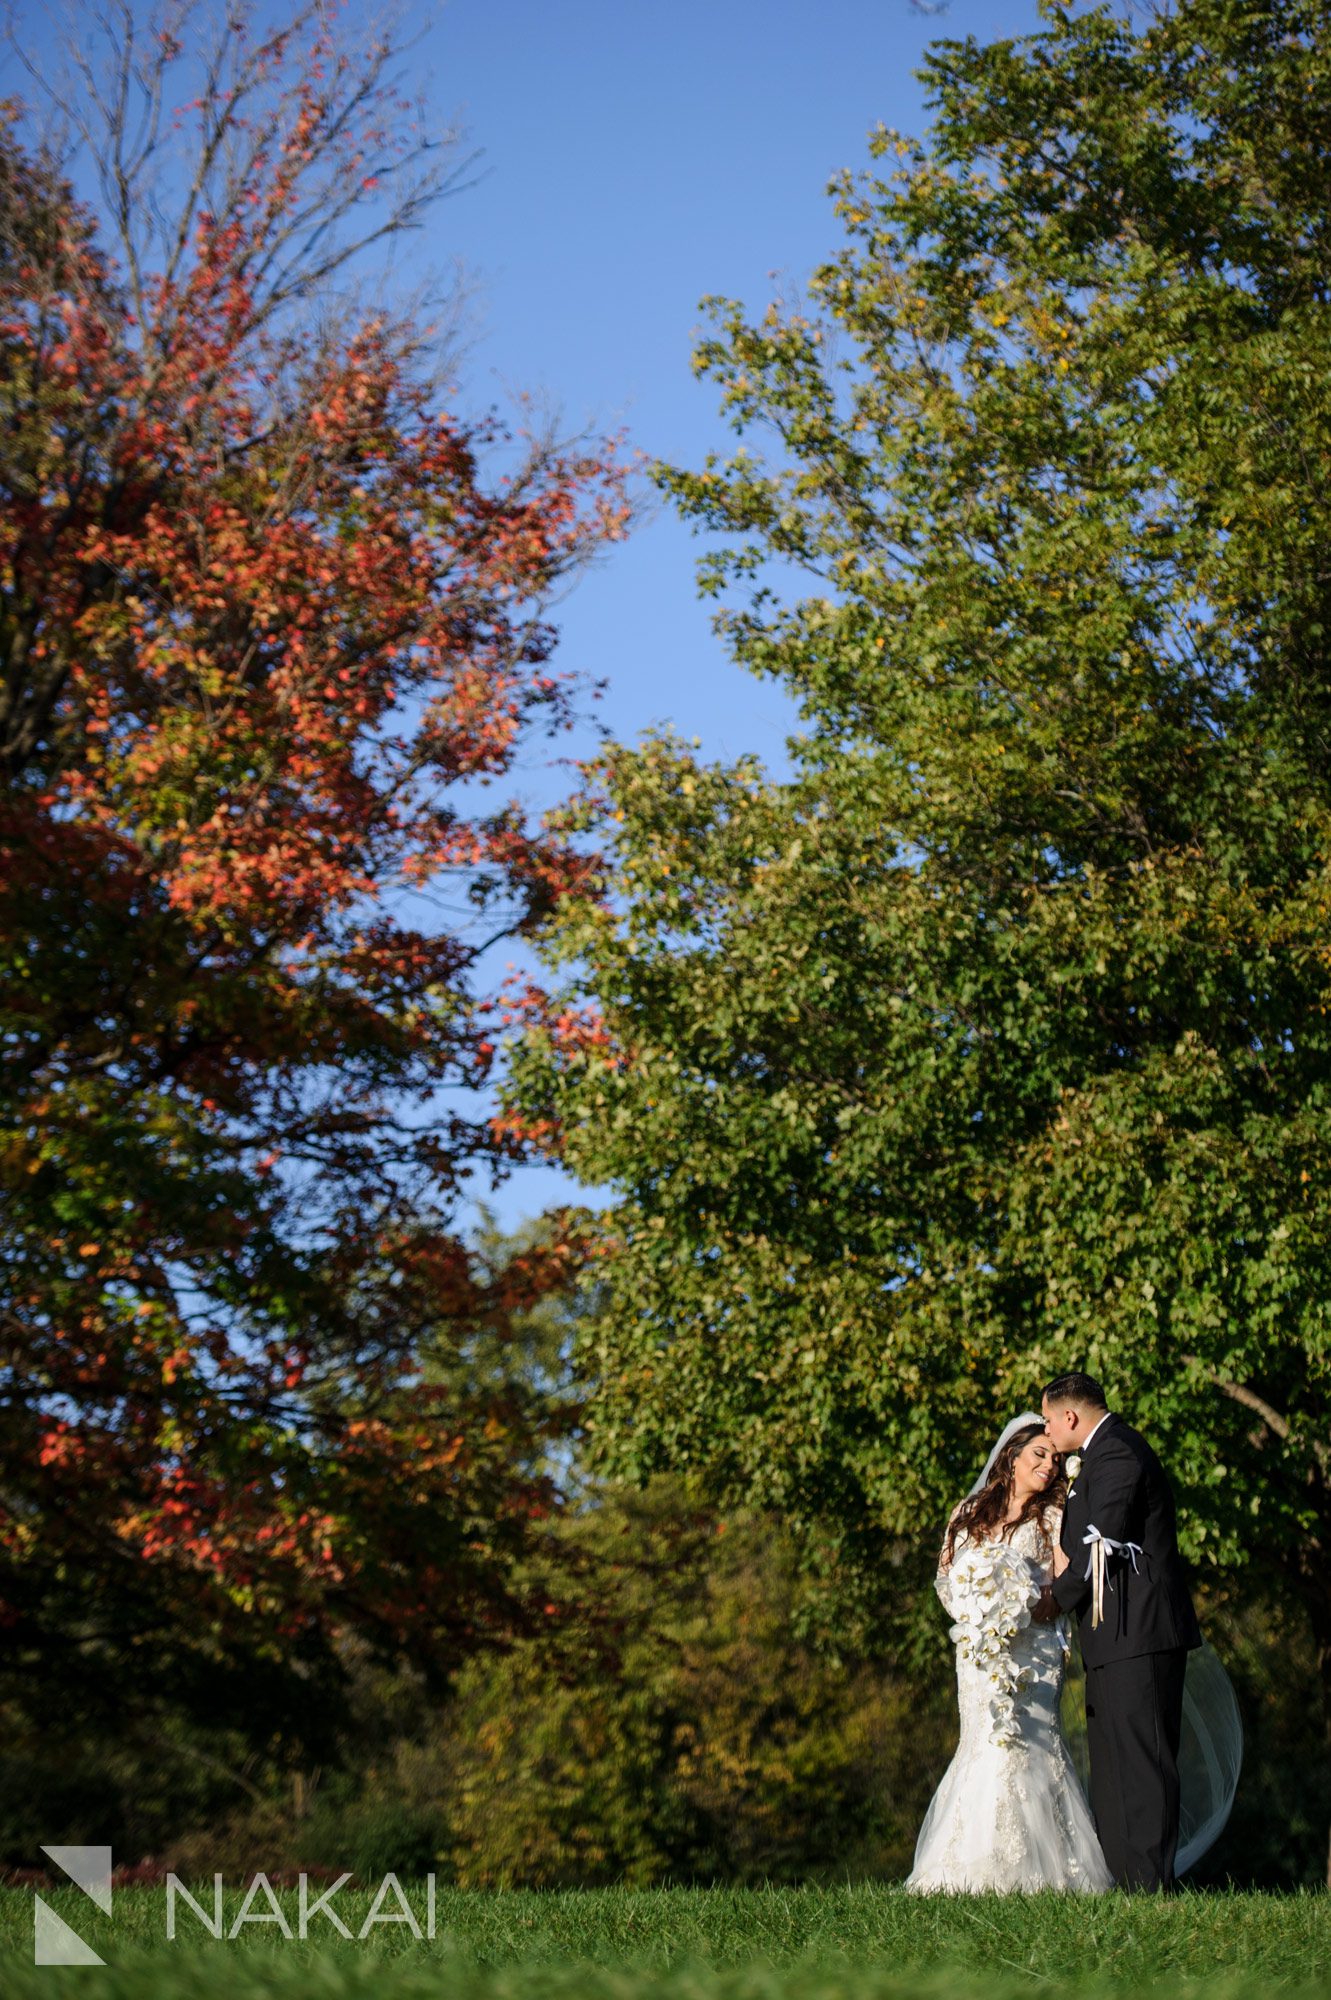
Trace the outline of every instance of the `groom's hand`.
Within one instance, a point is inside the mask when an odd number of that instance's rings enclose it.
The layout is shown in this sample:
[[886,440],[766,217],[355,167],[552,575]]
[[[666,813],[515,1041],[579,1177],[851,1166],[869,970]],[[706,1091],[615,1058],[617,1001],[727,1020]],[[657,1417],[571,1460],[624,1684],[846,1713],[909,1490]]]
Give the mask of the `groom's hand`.
[[1031,1610],[1032,1621],[1040,1623],[1053,1623],[1060,1614],[1060,1608],[1053,1596],[1051,1588],[1047,1585],[1042,1587],[1039,1598]]

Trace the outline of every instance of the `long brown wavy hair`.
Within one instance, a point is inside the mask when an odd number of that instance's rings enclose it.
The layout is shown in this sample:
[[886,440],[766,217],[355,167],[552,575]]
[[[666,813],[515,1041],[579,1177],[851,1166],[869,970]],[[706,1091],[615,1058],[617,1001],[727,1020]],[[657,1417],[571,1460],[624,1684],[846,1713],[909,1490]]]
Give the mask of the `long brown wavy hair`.
[[1001,1531],[1002,1538],[1009,1539],[1026,1519],[1036,1519],[1048,1539],[1044,1519],[1045,1511],[1063,1505],[1068,1488],[1060,1457],[1058,1474],[1044,1491],[1031,1494],[1016,1521],[1005,1523],[1003,1518],[1008,1507],[1016,1458],[1032,1439],[1045,1434],[1043,1424],[1031,1424],[1016,1432],[1001,1451],[986,1485],[972,1497],[962,1502],[949,1521],[944,1547],[944,1566],[952,1565],[957,1537],[964,1529],[973,1540],[988,1539]]

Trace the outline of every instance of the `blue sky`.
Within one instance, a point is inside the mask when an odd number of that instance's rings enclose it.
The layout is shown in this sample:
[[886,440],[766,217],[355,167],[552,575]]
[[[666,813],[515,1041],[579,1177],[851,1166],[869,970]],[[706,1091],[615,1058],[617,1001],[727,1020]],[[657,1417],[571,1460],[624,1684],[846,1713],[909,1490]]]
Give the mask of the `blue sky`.
[[[478,398],[516,386],[550,395],[571,422],[627,423],[634,445],[686,464],[735,441],[718,417],[713,386],[695,381],[688,363],[702,295],[721,292],[760,306],[773,293],[773,273],[799,281],[839,243],[825,187],[834,170],[867,164],[866,132],[878,122],[919,131],[926,119],[914,68],[936,35],[990,39],[1037,25],[1030,0],[952,0],[945,15],[925,17],[903,0],[675,0],[669,7],[638,0],[457,0],[432,13],[420,52],[440,108],[456,113],[483,154],[481,183],[438,211],[437,257],[460,256],[479,281],[466,387]],[[789,713],[781,696],[728,665],[693,590],[694,543],[683,528],[663,516],[644,528],[607,567],[586,579],[562,612],[563,662],[610,679],[605,714],[618,735],[667,717],[718,755],[749,750],[779,758]]]
[[[688,465],[736,441],[717,413],[714,387],[695,379],[688,364],[703,294],[732,295],[759,309],[782,283],[798,283],[838,246],[839,231],[825,189],[834,171],[867,165],[866,133],[879,122],[916,133],[928,122],[915,70],[928,43],[940,36],[992,40],[1038,27],[1033,0],[957,0],[929,16],[895,0],[678,0],[653,6],[639,0],[406,0],[399,12],[416,39],[410,73],[440,123],[457,122],[480,155],[477,184],[445,202],[397,265],[402,282],[461,263],[470,278],[468,344],[462,367],[463,406],[479,409],[527,390],[559,410],[567,427],[628,428],[631,446]],[[693,585],[697,544],[663,509],[577,586],[559,609],[560,666],[610,684],[597,714],[621,738],[666,721],[718,758],[752,751],[779,768],[792,710],[779,689],[744,676],[719,647]],[[494,1200],[502,1220],[511,1223],[572,1191],[552,1169],[517,1173]],[[52,42],[55,16],[36,0],[18,0],[18,29],[39,59]],[[554,775],[528,765],[518,780],[534,798],[549,799]],[[539,756],[586,751],[586,733]]]

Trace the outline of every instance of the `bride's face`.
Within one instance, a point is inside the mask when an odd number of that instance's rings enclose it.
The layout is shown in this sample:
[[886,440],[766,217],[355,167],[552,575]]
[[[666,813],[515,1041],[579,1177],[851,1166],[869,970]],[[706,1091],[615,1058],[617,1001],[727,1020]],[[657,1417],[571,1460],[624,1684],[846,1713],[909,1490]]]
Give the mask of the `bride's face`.
[[1059,1457],[1051,1440],[1046,1436],[1037,1436],[1029,1440],[1013,1462],[1014,1484],[1018,1494],[1044,1491],[1057,1476],[1059,1469]]

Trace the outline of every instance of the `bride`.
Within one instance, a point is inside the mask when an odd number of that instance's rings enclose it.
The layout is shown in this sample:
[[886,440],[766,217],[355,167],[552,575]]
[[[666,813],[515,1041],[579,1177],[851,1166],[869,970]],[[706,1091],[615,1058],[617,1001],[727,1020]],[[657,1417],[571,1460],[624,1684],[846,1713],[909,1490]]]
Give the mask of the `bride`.
[[913,1891],[1004,1892],[1055,1889],[1097,1892],[1113,1886],[1058,1715],[1070,1638],[1047,1590],[1059,1541],[1065,1485],[1061,1462],[1038,1415],[1030,1413],[1008,1424],[976,1485],[950,1518],[936,1575],[936,1590],[954,1621],[960,1721],[959,1747],[925,1815],[906,1888]]

